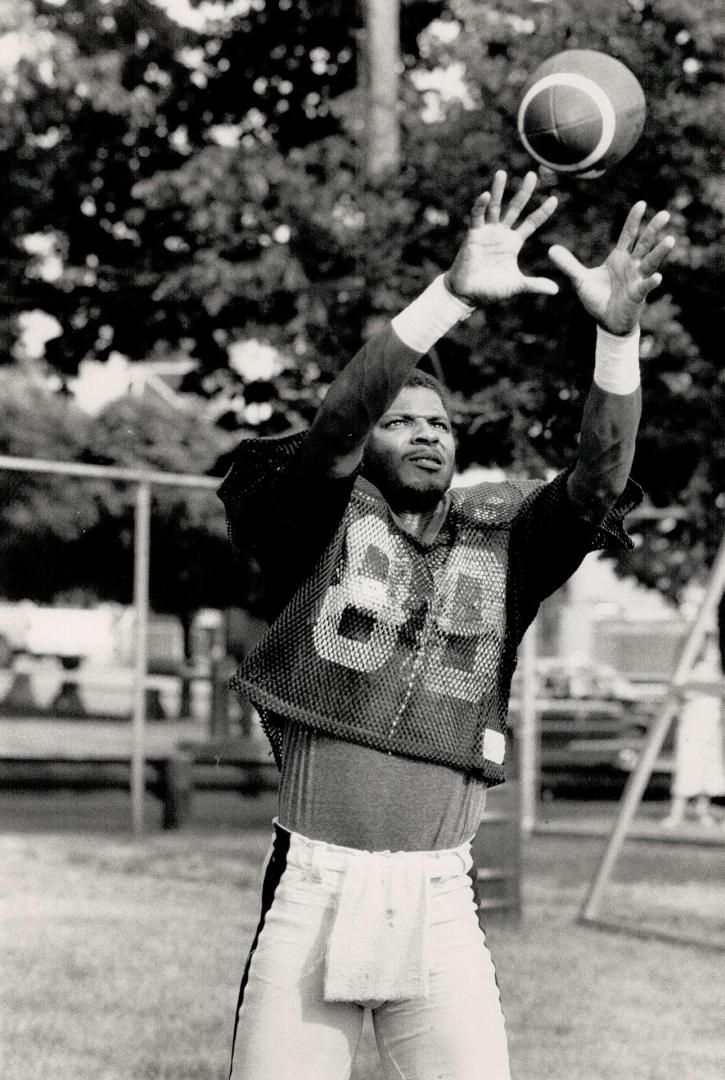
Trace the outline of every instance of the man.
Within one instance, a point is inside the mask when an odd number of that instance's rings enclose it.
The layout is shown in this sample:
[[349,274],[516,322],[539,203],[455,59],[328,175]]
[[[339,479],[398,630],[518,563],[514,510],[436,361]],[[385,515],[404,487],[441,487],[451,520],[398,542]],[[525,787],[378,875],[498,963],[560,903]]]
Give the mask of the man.
[[661,282],[658,268],[674,242],[661,234],[669,215],[659,212],[643,227],[644,203],[631,210],[616,247],[600,267],[588,271],[563,247],[551,248],[551,260],[570,280],[598,327],[594,381],[585,406],[577,464],[551,482],[507,482],[451,491],[455,445],[443,387],[414,368],[445,331],[474,310],[527,293],[556,294],[554,280],[524,277],[516,260],[522,245],[555,211],[554,197],[523,217],[537,181],[530,173],[504,209],[505,173],[500,171],[473,208],[472,224],[450,269],[366,344],[334,381],[308,432],[279,440],[245,441],[222,488],[232,540],[254,552],[267,578],[270,629],[235,677],[235,685],[255,701],[281,771],[279,814],[263,887],[263,910],[240,990],[231,1076],[236,1080],[339,1080],[348,1077],[363,1023],[363,1006],[370,1007],[385,1076],[410,1080],[508,1080],[508,1053],[495,974],[477,918],[469,843],[481,819],[487,787],[504,780],[506,710],[518,643],[542,600],[567,579],[590,549],[628,544],[620,522],[640,494],[628,478],[640,412],[638,326],[646,295]]

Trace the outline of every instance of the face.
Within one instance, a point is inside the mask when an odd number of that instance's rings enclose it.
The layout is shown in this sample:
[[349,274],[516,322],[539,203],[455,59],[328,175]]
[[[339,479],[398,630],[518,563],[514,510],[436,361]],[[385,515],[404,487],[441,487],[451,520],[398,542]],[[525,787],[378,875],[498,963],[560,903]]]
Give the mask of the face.
[[432,508],[450,486],[455,464],[455,444],[450,422],[440,397],[434,390],[424,387],[404,387],[371,432],[366,447],[362,472],[395,507],[404,510],[419,511]]

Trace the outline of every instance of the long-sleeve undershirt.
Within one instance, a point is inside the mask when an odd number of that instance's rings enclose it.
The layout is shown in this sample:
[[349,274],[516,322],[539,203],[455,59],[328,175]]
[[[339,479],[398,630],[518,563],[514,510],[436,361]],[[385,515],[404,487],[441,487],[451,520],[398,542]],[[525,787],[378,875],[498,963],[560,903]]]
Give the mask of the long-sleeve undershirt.
[[[321,840],[371,850],[430,850],[456,846],[473,835],[484,807],[486,782],[445,766],[391,755],[332,738],[289,721],[286,728],[280,796],[280,822],[286,827]],[[313,565],[344,513],[367,435],[391,402],[420,357],[388,327],[372,337],[334,381],[295,461],[278,484],[255,552],[277,595],[272,606],[278,610]],[[608,541],[594,538],[600,524],[616,543],[618,520],[632,502],[630,498],[608,530],[606,516],[627,486],[640,410],[640,394],[614,395],[592,385],[585,407],[577,461],[566,481],[533,506],[526,519],[512,536],[512,558],[522,594],[529,598],[520,606],[529,620],[541,600],[567,579],[590,549]]]
[[[405,345],[390,326],[377,333],[354,357],[338,375],[319,409],[296,468],[306,474],[341,476],[354,470],[359,461],[365,441],[375,424],[389,406],[422,355]],[[641,411],[641,393],[639,389],[625,395],[609,393],[593,383],[585,403],[577,461],[568,483],[569,497],[588,522],[599,523],[626,487],[634,455],[635,443]]]

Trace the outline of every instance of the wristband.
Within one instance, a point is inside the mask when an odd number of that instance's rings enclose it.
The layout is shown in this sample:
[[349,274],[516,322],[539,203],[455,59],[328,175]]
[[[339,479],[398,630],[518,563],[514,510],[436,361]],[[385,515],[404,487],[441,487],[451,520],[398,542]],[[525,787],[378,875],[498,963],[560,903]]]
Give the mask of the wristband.
[[625,395],[634,392],[640,384],[639,351],[640,332],[638,328],[626,337],[611,334],[598,326],[595,352],[594,381],[601,389],[614,394]]
[[441,274],[415,299],[392,320],[392,328],[403,343],[416,352],[425,353],[458,322],[469,317],[475,309],[453,295],[445,286],[443,274]]

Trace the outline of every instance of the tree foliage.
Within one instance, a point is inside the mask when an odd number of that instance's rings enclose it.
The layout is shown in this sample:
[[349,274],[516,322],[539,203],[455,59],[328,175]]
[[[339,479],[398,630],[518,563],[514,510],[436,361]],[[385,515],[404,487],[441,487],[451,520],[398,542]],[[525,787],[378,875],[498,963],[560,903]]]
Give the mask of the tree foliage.
[[[48,603],[64,595],[130,603],[133,596],[133,569],[135,486],[126,482],[0,470],[0,526],[4,556],[0,564],[0,596]],[[165,402],[127,396],[109,405],[94,418],[82,412],[68,395],[58,395],[24,374],[0,370],[0,453],[18,457],[120,466],[136,470],[204,474],[212,468],[229,441],[199,408],[174,408]],[[234,555],[227,540],[223,509],[214,492],[153,486],[150,593],[153,609],[187,618],[200,607],[254,600],[255,569],[243,559]]]
[[[181,349],[199,362],[186,387],[216,400],[220,424],[266,433],[308,420],[328,380],[366,336],[445,265],[455,252],[471,203],[500,163],[519,176],[530,164],[516,136],[514,118],[523,81],[541,59],[566,47],[600,48],[622,59],[640,78],[649,102],[646,130],[636,150],[602,181],[560,181],[560,210],[530,248],[528,270],[541,271],[549,242],[566,242],[585,261],[602,258],[636,197],[671,210],[679,243],[663,288],[648,308],[643,338],[645,411],[635,471],[655,505],[684,507],[688,516],[641,526],[642,545],[621,564],[673,597],[710,562],[722,534],[723,494],[723,171],[723,19],[715,0],[592,0],[585,7],[573,0],[413,1],[401,4],[403,168],[380,185],[367,181],[363,164],[364,109],[360,74],[362,7],[337,0],[255,0],[246,13],[196,32],[178,26],[149,0],[67,0],[61,6],[26,0],[0,7],[3,31],[24,35],[25,51],[0,100],[0,154],[7,179],[0,251],[10,277],[3,301],[5,355],[10,358],[15,314],[37,307],[56,316],[63,332],[47,345],[46,361],[62,374],[73,373],[84,356],[105,357],[113,348],[136,360]],[[478,314],[439,345],[427,362],[447,379],[458,403],[461,464],[481,462],[539,474],[571,459],[590,371],[593,333],[566,287],[555,301],[537,298]],[[241,373],[232,362],[236,348],[254,341],[278,347],[287,360],[270,374]],[[57,251],[59,270],[51,279],[21,237],[40,234]],[[431,90],[442,68],[461,91],[451,96]]]

